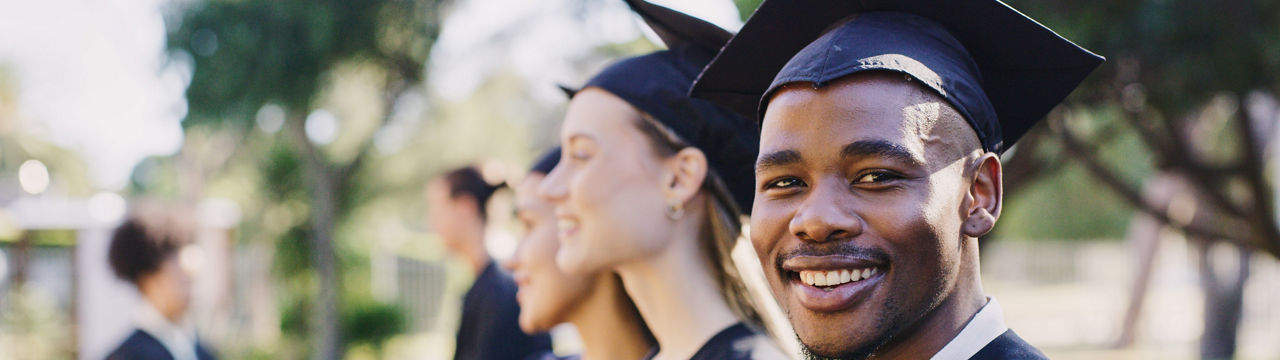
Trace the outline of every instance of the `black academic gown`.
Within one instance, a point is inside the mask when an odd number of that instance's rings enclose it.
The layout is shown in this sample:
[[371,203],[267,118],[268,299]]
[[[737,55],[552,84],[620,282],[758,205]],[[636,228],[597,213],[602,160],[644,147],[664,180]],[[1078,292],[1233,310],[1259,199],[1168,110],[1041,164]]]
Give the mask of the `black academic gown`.
[[[135,330],[131,335],[106,357],[107,360],[173,360],[174,358],[167,348],[157,339],[145,331],[139,330]],[[198,360],[213,360],[217,358],[197,341],[195,347],[195,353]]]
[[551,344],[549,336],[545,334],[530,336],[521,331],[518,324],[519,306],[516,300],[516,287],[514,281],[491,261],[484,269],[464,298],[460,326],[457,334],[455,356],[455,360],[500,360],[504,359],[519,360],[551,351]]
[[[767,350],[757,349],[761,346],[771,346],[770,340],[763,334],[755,331],[743,323],[739,323],[726,328],[709,339],[689,360],[748,360],[757,359],[761,353],[774,352],[777,350]],[[651,360],[659,352],[656,346],[644,359]]]
[[1048,358],[1035,347],[1027,343],[1017,335],[1014,331],[1010,329],[983,347],[980,351],[970,358],[972,360],[1047,360]]

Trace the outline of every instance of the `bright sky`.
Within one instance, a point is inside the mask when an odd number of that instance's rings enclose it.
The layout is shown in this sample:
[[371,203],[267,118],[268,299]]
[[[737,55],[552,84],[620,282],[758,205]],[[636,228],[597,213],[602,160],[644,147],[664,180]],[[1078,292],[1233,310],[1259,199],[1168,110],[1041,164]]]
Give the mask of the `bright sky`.
[[[104,190],[117,190],[126,185],[133,166],[145,157],[175,153],[182,145],[181,121],[188,108],[182,94],[190,74],[189,64],[169,61],[164,52],[165,28],[161,11],[171,0],[0,0],[0,65],[14,73],[19,83],[19,108],[25,132],[79,152],[90,166],[93,184]],[[566,60],[579,58],[600,44],[632,40],[639,31],[648,31],[621,1],[596,0],[458,0],[445,26],[429,67],[432,89],[446,99],[455,100],[468,96],[487,74],[500,68],[512,68],[533,83],[549,84],[539,96],[562,102],[552,84],[576,81],[579,70]],[[725,28],[736,29],[742,26],[731,0],[657,0],[653,1],[709,20]],[[510,34],[505,41],[495,42],[501,33]]]
[[180,120],[186,113],[186,102],[182,95],[189,72],[184,66],[168,66],[163,53],[165,30],[159,7],[164,0],[0,0],[0,63],[15,75],[19,83],[19,109],[26,132],[79,152],[90,166],[93,184],[102,189],[117,190],[125,185],[133,165],[147,156],[173,153],[180,148],[182,140]]
[[[456,4],[446,22],[432,55],[428,69],[431,90],[443,99],[454,101],[464,99],[485,79],[484,75],[504,67],[514,70],[534,84],[546,84],[535,88],[531,95],[547,101],[563,102],[563,96],[554,86],[557,82],[575,86],[581,71],[570,60],[579,60],[592,49],[603,44],[633,40],[642,31],[655,43],[662,43],[621,0],[466,0]],[[731,0],[650,0],[656,3],[705,19],[734,32],[743,25]]]

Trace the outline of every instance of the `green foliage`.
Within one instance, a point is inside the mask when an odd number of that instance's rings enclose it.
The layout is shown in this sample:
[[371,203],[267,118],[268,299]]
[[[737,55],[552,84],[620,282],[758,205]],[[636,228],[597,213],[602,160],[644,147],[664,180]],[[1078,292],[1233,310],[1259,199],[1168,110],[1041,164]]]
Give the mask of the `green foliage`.
[[310,268],[310,261],[311,251],[308,240],[310,233],[308,223],[301,223],[291,228],[280,238],[275,241],[275,253],[273,267],[275,274],[285,279],[295,278],[301,275],[305,275]]
[[406,313],[401,307],[368,300],[364,300],[347,305],[344,309],[342,325],[345,337],[344,342],[350,345],[365,344],[378,348],[387,340],[393,336],[404,332],[407,327]]
[[1170,116],[1178,116],[1204,104],[1211,97],[1223,92],[1241,93],[1260,87],[1274,90],[1280,82],[1280,22],[1280,2],[1235,0],[1203,2],[1198,1],[1132,0],[1103,1],[1077,0],[1047,2],[1043,1],[1011,0],[1011,5],[1027,13],[1081,45],[1110,58],[1090,84],[1076,92],[1094,98],[1110,94],[1111,99],[1119,98],[1112,88],[1114,80],[1138,82],[1146,89],[1148,102]]
[[747,20],[754,11],[759,7],[763,0],[733,0],[734,4],[737,8],[739,12],[740,17],[743,21]]
[[[405,311],[397,305],[381,303],[364,297],[356,296],[356,300],[345,303],[340,312],[344,347],[349,348],[355,345],[368,345],[378,349],[389,339],[406,331],[408,322]],[[298,341],[305,341],[300,335],[304,335],[312,303],[304,301],[294,301],[286,304],[281,317],[281,328],[283,332]]]
[[268,188],[267,194],[272,201],[279,202],[293,198],[306,198],[305,180],[302,175],[301,160],[296,152],[284,142],[276,142],[271,144],[260,164],[263,182]]
[[185,124],[222,123],[245,129],[252,127],[253,114],[265,103],[277,102],[294,111],[309,109],[313,98],[320,91],[322,75],[343,62],[367,61],[379,64],[395,75],[397,80],[412,84],[422,81],[422,67],[438,31],[438,2],[401,0],[361,1],[328,0],[226,1],[211,0],[194,4],[184,12],[179,26],[169,34],[168,45],[171,50],[190,55],[195,69],[187,94],[190,115]]

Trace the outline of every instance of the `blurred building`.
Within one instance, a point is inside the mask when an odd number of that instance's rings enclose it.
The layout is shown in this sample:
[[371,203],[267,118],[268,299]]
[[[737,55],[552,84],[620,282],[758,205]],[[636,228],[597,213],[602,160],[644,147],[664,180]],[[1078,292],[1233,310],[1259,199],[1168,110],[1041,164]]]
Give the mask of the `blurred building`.
[[[73,357],[81,359],[101,359],[132,331],[135,311],[141,300],[133,285],[116,278],[106,261],[111,232],[125,217],[127,206],[125,199],[113,193],[100,193],[87,199],[47,195],[22,196],[0,204],[0,228],[17,235],[17,240],[0,243],[8,271],[0,285],[0,344],[5,358],[30,359],[53,357]],[[196,213],[200,224],[194,249],[189,255],[200,269],[195,277],[190,316],[203,336],[216,346],[234,332],[262,339],[279,335],[279,321],[274,298],[263,294],[271,292],[268,263],[253,260],[254,252],[235,248],[231,234],[239,220],[239,209],[230,201],[206,200],[197,207]]]

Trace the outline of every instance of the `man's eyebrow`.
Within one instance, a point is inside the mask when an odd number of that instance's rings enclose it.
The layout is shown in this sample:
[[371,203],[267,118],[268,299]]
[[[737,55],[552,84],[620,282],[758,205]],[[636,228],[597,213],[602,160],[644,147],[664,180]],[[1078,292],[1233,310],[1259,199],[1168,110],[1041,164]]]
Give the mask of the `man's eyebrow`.
[[923,166],[922,162],[913,155],[905,146],[895,143],[883,140],[862,140],[850,143],[844,146],[841,152],[841,156],[845,158],[872,157],[882,157],[908,165],[913,166]]
[[781,150],[779,151],[773,152],[761,155],[757,160],[755,167],[756,172],[759,173],[773,167],[784,166],[801,162],[801,156],[797,151],[791,150]]

